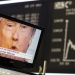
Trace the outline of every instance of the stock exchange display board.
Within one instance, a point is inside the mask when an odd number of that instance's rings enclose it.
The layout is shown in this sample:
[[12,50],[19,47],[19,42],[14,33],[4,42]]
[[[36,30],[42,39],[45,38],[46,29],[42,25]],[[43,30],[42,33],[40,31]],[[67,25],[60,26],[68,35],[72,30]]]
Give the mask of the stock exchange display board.
[[[28,4],[24,3],[20,3],[16,4],[8,4],[7,6],[7,4],[3,6],[5,7],[6,6],[6,8],[2,9],[3,5],[1,7],[1,11],[0,12],[10,16],[13,17],[14,17],[21,20],[32,23],[32,24],[37,25],[38,25],[39,21],[40,10],[42,5],[41,3],[26,3]],[[4,11],[4,9],[5,9],[5,10]]]
[[68,0],[70,1],[62,1],[54,2],[53,9],[53,19],[52,26],[51,37],[50,46],[51,44],[50,49],[49,55],[48,59],[49,57],[48,62],[48,67],[47,65],[48,72],[64,72],[71,73],[75,72],[74,69],[75,71],[75,1],[74,1]]
[[[74,68],[75,70],[75,1],[73,0],[69,0],[57,1],[56,3],[56,0],[53,2],[28,2],[17,4],[1,5],[0,8],[0,13],[3,13],[19,19],[24,21],[29,22],[35,25],[41,26],[45,28],[43,39],[41,44],[39,52],[36,63],[35,62],[35,66],[32,70],[31,68],[30,71],[34,72],[38,72],[39,68],[39,66],[43,65],[44,60],[48,61],[47,62],[47,66],[46,71],[49,72],[56,72],[60,73],[58,72],[67,73],[75,73]],[[29,72],[29,69],[27,69],[28,70]]]

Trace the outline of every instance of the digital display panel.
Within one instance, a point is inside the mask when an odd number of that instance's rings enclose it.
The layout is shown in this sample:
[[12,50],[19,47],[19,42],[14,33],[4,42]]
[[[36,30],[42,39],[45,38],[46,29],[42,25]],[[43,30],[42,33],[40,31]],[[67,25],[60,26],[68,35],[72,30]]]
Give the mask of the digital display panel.
[[[70,73],[75,73],[74,68],[75,70],[75,34],[74,36],[75,28],[75,2],[74,0],[70,1],[72,0],[68,1],[63,1],[53,2],[53,12],[52,10],[53,14],[52,26],[51,37],[50,45],[49,54],[48,63],[48,67],[47,71],[50,72],[50,71],[53,72],[58,72],[58,73],[60,72],[65,73],[63,72]],[[57,15],[58,14],[60,15]]]
[[42,38],[42,34],[43,28],[39,27],[23,21],[13,18],[10,17],[2,14],[0,14],[0,57],[2,57],[10,59],[19,61],[28,63],[33,64],[38,51],[38,50],[40,43],[40,41],[39,43],[41,36]]

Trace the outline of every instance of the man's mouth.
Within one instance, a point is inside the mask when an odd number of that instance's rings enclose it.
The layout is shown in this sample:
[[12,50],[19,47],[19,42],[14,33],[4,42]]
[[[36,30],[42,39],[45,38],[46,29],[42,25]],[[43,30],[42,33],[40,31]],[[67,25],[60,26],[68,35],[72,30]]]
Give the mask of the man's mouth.
[[15,46],[13,46],[9,49],[17,50],[17,47]]

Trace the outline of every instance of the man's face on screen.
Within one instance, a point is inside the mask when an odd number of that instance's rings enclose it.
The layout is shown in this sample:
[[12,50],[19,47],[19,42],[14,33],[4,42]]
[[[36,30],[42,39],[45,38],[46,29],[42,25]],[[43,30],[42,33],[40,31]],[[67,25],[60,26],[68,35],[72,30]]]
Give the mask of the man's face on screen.
[[32,33],[33,29],[33,28],[26,25],[21,24],[17,22],[12,21],[4,18],[1,18],[0,21],[0,47],[9,48],[10,49],[17,50],[21,52],[26,52],[26,51],[28,48],[31,42],[33,35],[33,31]]

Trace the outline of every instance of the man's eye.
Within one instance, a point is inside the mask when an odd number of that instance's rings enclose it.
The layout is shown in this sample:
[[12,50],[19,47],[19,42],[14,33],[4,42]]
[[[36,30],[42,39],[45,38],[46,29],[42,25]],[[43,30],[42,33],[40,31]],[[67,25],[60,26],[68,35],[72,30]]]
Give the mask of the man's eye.
[[11,30],[15,27],[11,24],[7,24],[6,28],[9,30]]
[[6,25],[9,27],[13,27],[13,25],[9,24],[11,25]]
[[23,25],[22,28],[27,28],[27,26]]

